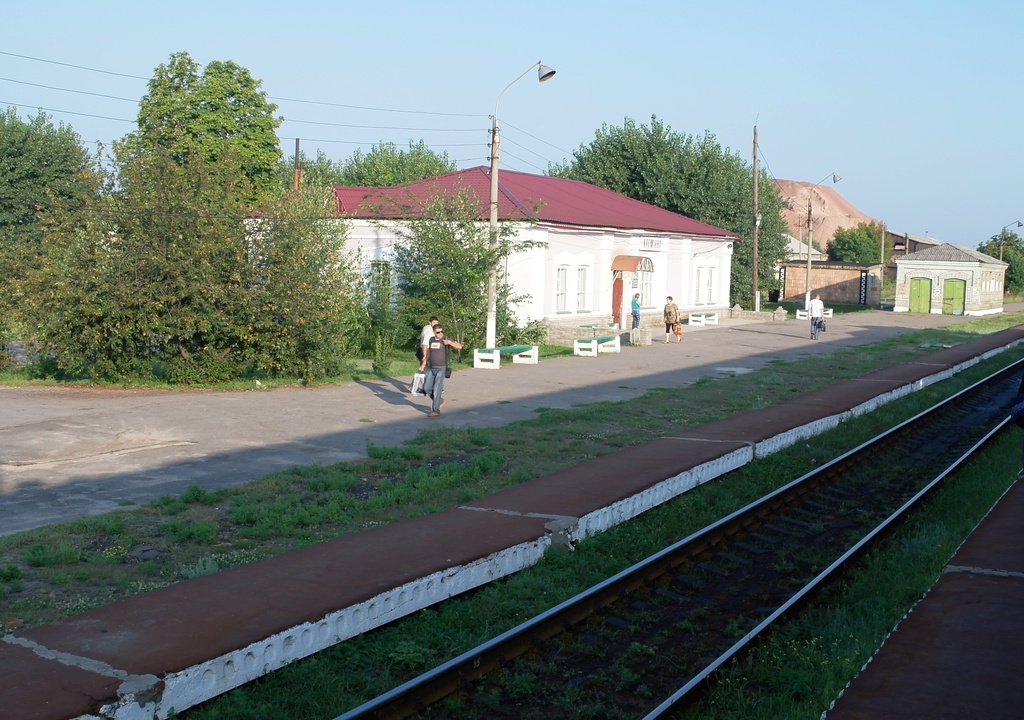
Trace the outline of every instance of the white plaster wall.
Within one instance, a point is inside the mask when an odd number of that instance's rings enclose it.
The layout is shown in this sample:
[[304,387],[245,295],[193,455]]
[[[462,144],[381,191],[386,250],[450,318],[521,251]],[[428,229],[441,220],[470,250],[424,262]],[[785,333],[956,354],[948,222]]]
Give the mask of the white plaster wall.
[[[518,240],[537,241],[543,245],[511,255],[506,265],[509,279],[518,294],[530,295],[529,299],[512,308],[520,321],[556,319],[562,321],[577,319],[581,325],[611,315],[613,276],[610,263],[619,255],[642,255],[650,258],[655,266],[645,319],[659,320],[664,298],[670,294],[684,312],[692,309],[727,308],[730,289],[732,241],[694,239],[690,237],[601,228],[566,228],[524,224],[516,226]],[[361,254],[362,264],[389,259],[392,248],[399,236],[389,225],[357,219],[347,221],[349,226],[346,247]],[[712,303],[693,304],[695,262],[715,270],[716,281]],[[566,313],[555,312],[555,269],[561,262],[570,267]],[[589,307],[584,311],[577,311],[575,294],[576,270],[581,264],[589,267]],[[632,284],[637,275],[625,272],[622,315],[628,319],[630,299],[635,291]]]

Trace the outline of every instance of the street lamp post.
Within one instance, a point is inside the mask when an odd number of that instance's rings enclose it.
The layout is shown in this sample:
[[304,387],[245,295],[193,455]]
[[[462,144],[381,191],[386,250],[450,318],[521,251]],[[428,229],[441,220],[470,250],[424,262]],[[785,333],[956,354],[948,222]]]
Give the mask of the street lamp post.
[[[498,122],[498,107],[502,97],[507,90],[533,69],[538,68],[538,82],[545,82],[555,75],[555,70],[538,61],[511,82],[502,90],[497,99],[492,117],[490,156],[490,184],[489,247],[492,252],[498,247],[498,193],[499,189],[498,176],[500,136]],[[488,276],[487,293],[486,348],[496,348],[497,277],[497,263],[493,262],[490,268]]]
[[1000,254],[999,259],[1003,262],[1003,249],[1007,243],[1006,242],[1006,230],[1012,226],[1020,227],[1024,226],[1024,222],[1017,220],[1019,221],[1012,222],[1006,225],[1001,229],[1000,236]]
[[812,191],[831,176],[833,184],[838,183],[842,178],[833,172],[823,178],[808,189],[807,222],[808,231],[807,250],[806,287],[805,302],[805,309],[809,310],[811,298],[811,252],[813,237],[812,212]]

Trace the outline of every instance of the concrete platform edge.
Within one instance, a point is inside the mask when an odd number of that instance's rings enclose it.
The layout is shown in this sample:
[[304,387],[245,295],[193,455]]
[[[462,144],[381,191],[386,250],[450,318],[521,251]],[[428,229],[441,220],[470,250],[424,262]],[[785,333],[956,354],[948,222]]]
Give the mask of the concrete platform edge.
[[[304,657],[459,594],[534,565],[553,543],[551,531],[545,536],[464,565],[414,580],[359,604],[337,610],[318,621],[299,625],[250,645],[167,676],[146,687],[122,684],[117,700],[101,707],[101,715],[81,715],[73,720],[147,720],[167,718],[171,711],[185,710]],[[738,449],[658,483],[627,499],[579,518],[566,532],[573,542],[591,536],[631,519],[698,486],[760,458],[839,425],[845,419],[870,412],[880,406],[952,376],[1021,342],[1017,340],[895,389],[844,412],[825,417],[781,433],[751,447]]]

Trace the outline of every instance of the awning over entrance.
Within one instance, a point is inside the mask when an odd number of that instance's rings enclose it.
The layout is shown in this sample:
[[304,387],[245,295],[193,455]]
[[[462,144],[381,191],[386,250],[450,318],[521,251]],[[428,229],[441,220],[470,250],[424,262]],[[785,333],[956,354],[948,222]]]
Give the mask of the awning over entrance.
[[635,256],[622,255],[614,257],[611,268],[613,272],[653,272],[653,263],[650,258],[641,256]]

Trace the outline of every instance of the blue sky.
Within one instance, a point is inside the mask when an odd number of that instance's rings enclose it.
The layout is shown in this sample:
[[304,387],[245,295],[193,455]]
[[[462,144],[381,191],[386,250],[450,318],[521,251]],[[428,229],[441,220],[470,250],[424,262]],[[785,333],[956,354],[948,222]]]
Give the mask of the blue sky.
[[557,70],[555,78],[540,85],[533,71],[502,94],[498,117],[502,132],[501,167],[539,174],[593,139],[601,125],[620,126],[627,117],[646,125],[653,114],[677,132],[694,135],[710,132],[728,149],[751,161],[753,127],[758,126],[761,164],[773,178],[818,182],[836,172],[843,180],[833,188],[859,209],[896,229],[973,247],[1024,216],[1021,176],[1024,148],[1019,127],[1024,113],[1024,4],[1018,0],[868,0],[808,3],[577,0],[505,3],[394,0],[386,3],[298,0],[288,3],[183,0],[175,3],[59,0],[47,3],[18,3],[4,9],[5,40],[0,47],[0,107],[15,105],[24,116],[40,108],[74,128],[90,148],[133,131],[138,102],[155,67],[175,52],[187,51],[199,64],[229,59],[247,68],[279,106],[283,151],[292,154],[296,137],[310,156],[321,150],[337,161],[379,142],[423,141],[466,167],[487,164],[490,116],[504,87],[538,60]]

